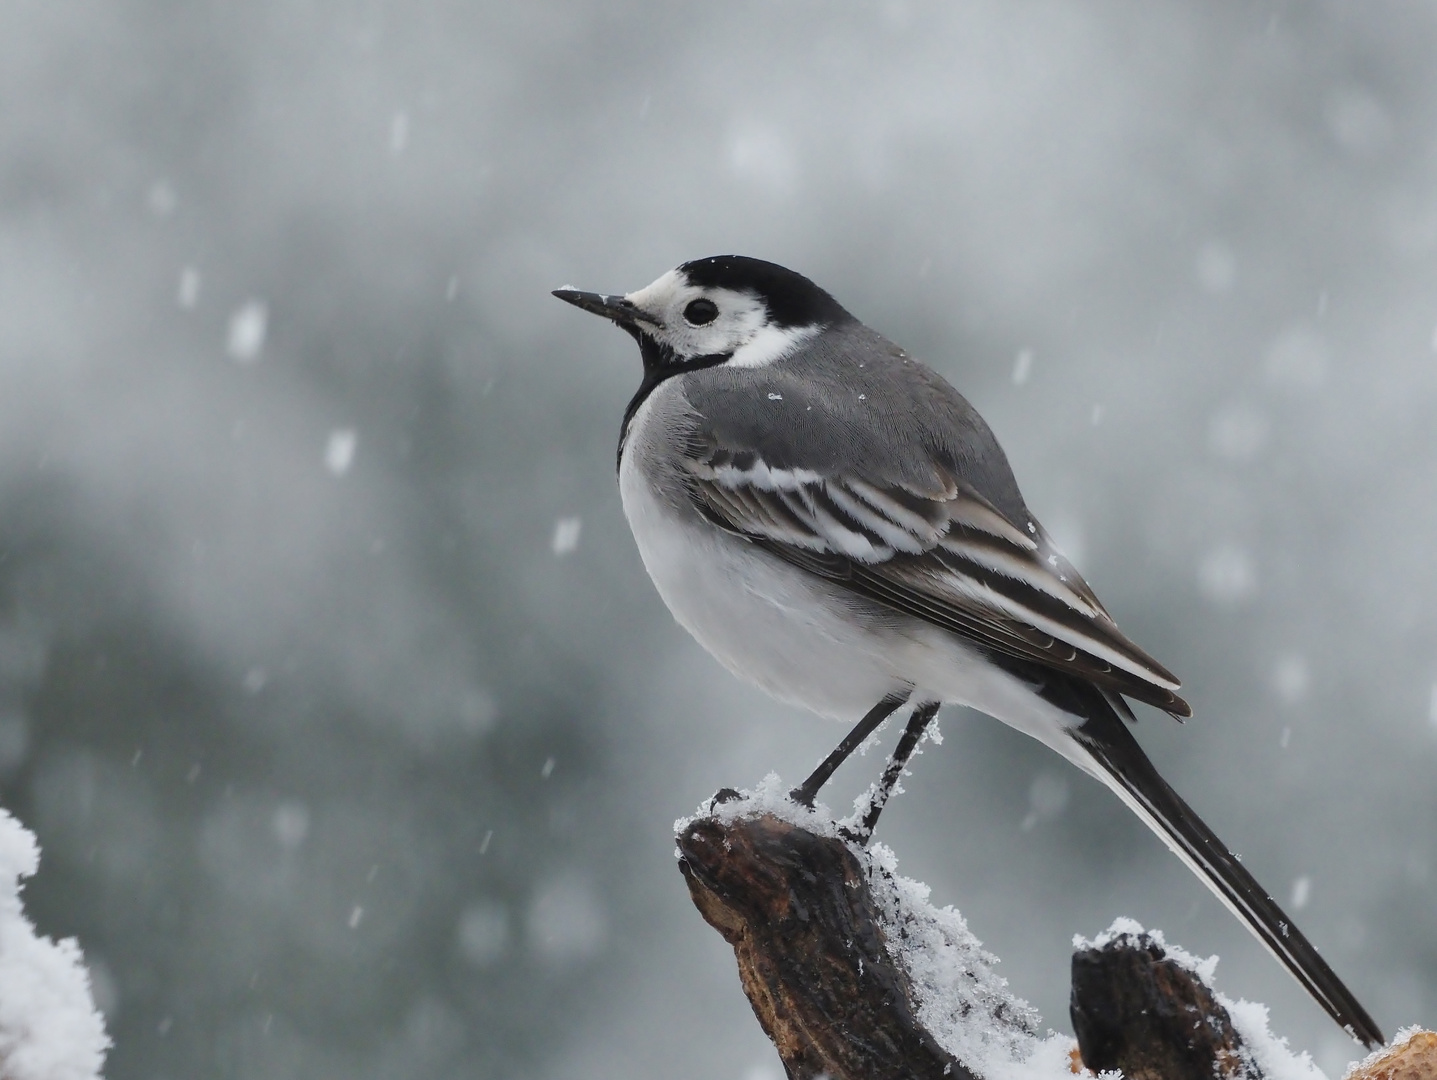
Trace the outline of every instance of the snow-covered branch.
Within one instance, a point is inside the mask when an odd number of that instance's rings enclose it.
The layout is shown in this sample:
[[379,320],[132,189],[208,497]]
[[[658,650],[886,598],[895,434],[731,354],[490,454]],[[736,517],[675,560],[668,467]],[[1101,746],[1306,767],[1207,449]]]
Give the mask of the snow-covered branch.
[[[849,840],[843,821],[795,805],[772,775],[756,791],[739,793],[675,824],[680,866],[700,914],[734,947],[744,990],[792,1080],[963,1077],[984,1080],[1072,1080],[1074,1072],[1119,1072],[1134,1080],[1326,1080],[1307,1054],[1294,1052],[1268,1030],[1266,1007],[1226,998],[1210,989],[1217,958],[1200,960],[1123,918],[1092,943],[1075,938],[1072,1014],[1079,1041],[1040,1028],[1039,1016],[994,971],[995,962],[952,907],[932,907],[926,886],[898,875],[895,854],[879,843],[866,848]],[[1437,1035],[1408,1028],[1387,1048],[1349,1072],[1347,1080],[1390,1080],[1394,1061],[1403,1064],[1403,1078],[1437,1080]]]

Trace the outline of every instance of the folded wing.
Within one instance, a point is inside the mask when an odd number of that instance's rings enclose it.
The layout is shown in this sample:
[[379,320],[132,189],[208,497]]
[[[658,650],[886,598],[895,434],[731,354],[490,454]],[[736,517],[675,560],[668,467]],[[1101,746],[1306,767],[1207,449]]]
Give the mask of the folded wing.
[[1012,522],[977,491],[943,472],[943,484],[924,492],[855,475],[825,475],[814,469],[771,466],[754,452],[715,447],[685,463],[694,504],[715,524],[762,546],[790,562],[889,607],[924,620],[998,652],[1034,661],[1185,718],[1192,709],[1176,692],[1180,684],[1170,672],[1123,635],[1095,595],[1036,521]]

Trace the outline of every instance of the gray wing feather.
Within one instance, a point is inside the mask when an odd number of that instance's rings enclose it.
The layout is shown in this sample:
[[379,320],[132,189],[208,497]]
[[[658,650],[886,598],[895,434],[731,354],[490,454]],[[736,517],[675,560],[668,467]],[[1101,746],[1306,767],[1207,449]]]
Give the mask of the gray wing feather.
[[[1104,689],[1155,705],[1179,717],[1191,715],[1174,675],[1123,635],[1096,596],[1027,511],[997,440],[970,405],[941,378],[862,326],[805,358],[804,363],[732,374],[720,366],[685,378],[684,392],[694,411],[694,427],[683,436],[683,480],[696,507],[712,522],[856,592],[997,650],[1088,679]],[[884,365],[909,368],[901,378],[882,377]]]
[[759,544],[791,562],[888,606],[969,638],[989,648],[1042,663],[1185,717],[1191,710],[1175,692],[1179,683],[1165,668],[1125,637],[1074,569],[1061,560],[1061,575],[1046,560],[1060,557],[1040,529],[1037,541],[1019,547],[1010,536],[970,528],[963,519],[988,519],[988,507],[971,510],[967,493],[955,496],[945,528],[881,516],[872,503],[857,498],[843,480],[817,480],[791,490],[744,489],[736,477],[714,480],[700,462],[694,462],[690,491],[699,508],[713,523]]

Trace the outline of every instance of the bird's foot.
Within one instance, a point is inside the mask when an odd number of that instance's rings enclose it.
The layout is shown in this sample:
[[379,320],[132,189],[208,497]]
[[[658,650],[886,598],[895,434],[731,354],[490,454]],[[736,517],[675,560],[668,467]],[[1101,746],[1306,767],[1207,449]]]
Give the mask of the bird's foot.
[[788,794],[789,799],[798,805],[810,810],[814,807],[817,792],[817,788],[810,788],[809,784],[805,783],[791,790]]
[[872,831],[864,828],[862,824],[855,827],[840,825],[837,830],[840,837],[849,843],[861,847],[866,847],[872,836]]
[[725,787],[720,789],[710,798],[708,807],[711,814],[718,806],[732,802],[741,800],[743,797],[740,792],[733,788]]

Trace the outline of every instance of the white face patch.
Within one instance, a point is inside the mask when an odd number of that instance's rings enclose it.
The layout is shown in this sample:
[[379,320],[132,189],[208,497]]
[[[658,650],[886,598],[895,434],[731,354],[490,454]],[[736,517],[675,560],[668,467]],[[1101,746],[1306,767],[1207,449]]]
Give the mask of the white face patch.
[[[770,325],[765,303],[751,292],[720,288],[704,288],[691,284],[680,270],[670,270],[645,287],[624,297],[660,324],[643,329],[661,344],[669,346],[679,358],[732,354],[731,365],[757,368],[772,363],[818,332],[819,327],[781,327]],[[686,315],[691,303],[702,298],[717,307],[717,314],[708,323],[696,324]]]
[[769,364],[788,354],[804,341],[818,333],[820,328],[816,326],[798,327],[779,327],[766,325],[756,332],[748,342],[735,350],[729,364],[733,366],[756,368]]

